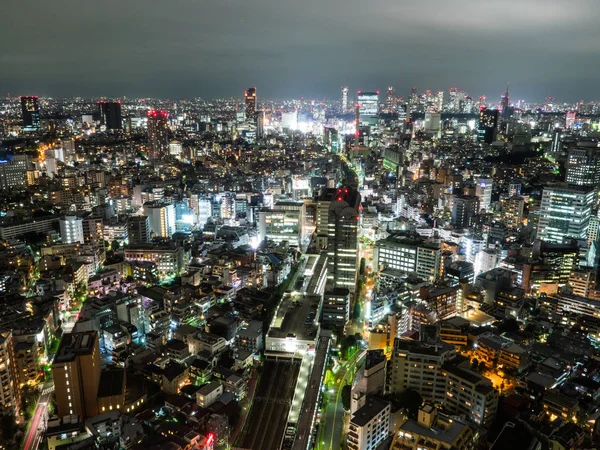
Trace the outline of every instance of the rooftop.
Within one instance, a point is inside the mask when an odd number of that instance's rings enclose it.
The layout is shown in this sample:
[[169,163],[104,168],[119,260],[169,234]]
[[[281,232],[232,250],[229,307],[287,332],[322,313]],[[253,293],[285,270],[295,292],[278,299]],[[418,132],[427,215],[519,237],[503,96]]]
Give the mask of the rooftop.
[[62,338],[53,363],[62,363],[72,361],[74,361],[77,356],[89,355],[93,352],[97,342],[98,335],[96,331],[84,331],[86,332],[68,333],[64,334]]
[[368,396],[365,405],[361,408],[356,411],[352,417],[351,423],[359,427],[365,426],[386,408],[391,404],[374,396]]

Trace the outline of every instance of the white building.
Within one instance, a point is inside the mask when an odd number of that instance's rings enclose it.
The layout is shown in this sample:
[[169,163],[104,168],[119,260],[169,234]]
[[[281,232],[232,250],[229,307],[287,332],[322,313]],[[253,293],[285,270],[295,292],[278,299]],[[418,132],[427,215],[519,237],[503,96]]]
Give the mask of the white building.
[[349,450],[369,450],[376,449],[380,443],[390,436],[391,432],[391,404],[380,399],[374,396],[366,396],[364,403],[354,414],[351,419],[349,429],[347,436],[347,442]]
[[582,187],[554,186],[544,188],[542,196],[537,233],[537,238],[545,241],[562,243],[564,238],[570,238],[587,240],[592,208],[594,203],[595,191],[593,187],[586,188]]
[[493,180],[490,178],[478,178],[476,182],[476,195],[479,199],[479,211],[484,210],[489,211],[491,203],[492,192],[493,188]]
[[165,237],[169,238],[176,232],[176,217],[174,205],[161,202],[156,202],[146,202],[144,205],[144,214],[150,219],[150,227],[153,233],[158,237]]
[[75,243],[79,243],[84,244],[83,219],[77,216],[66,216],[60,219],[59,218],[59,223],[61,238],[63,243],[68,244]]

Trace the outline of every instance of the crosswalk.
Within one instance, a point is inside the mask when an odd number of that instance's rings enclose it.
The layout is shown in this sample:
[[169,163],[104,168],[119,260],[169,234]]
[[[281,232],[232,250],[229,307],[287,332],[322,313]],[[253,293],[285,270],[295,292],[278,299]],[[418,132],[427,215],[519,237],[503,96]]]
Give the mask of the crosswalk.
[[49,386],[51,387],[46,387],[46,388],[42,390],[42,395],[48,394],[54,391],[54,385]]

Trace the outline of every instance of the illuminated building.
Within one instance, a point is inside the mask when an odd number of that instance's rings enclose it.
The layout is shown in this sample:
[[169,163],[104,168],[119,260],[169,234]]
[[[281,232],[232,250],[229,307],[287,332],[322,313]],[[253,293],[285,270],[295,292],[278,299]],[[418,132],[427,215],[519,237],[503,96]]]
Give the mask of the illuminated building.
[[427,112],[425,114],[425,124],[424,129],[427,134],[431,134],[435,137],[439,137],[441,130],[441,113]]
[[346,86],[341,88],[341,104],[342,112],[345,113],[348,111],[348,87]]
[[20,96],[21,104],[22,115],[23,125],[23,131],[38,131],[40,128],[40,113],[38,100],[38,96]]
[[358,125],[374,125],[377,121],[379,109],[378,103],[379,99],[379,91],[373,92],[364,92],[358,91],[357,98],[357,117]]
[[185,268],[184,257],[184,249],[180,247],[168,245],[137,244],[131,245],[124,250],[125,261],[148,262],[156,264],[159,276],[165,276],[171,274],[177,274],[182,272]]
[[263,210],[259,212],[259,222],[258,227],[259,237],[259,241],[262,242],[266,239],[274,242],[278,244],[286,240],[290,246],[299,248],[301,244],[302,232],[302,203],[288,202],[279,202],[275,204],[274,209],[268,210]]
[[98,391],[101,375],[101,364],[99,344],[99,339],[97,331],[70,333],[64,333],[52,365],[52,371],[54,382],[57,413],[60,417],[76,414],[81,418],[93,417],[99,413],[98,406]]
[[490,178],[478,178],[476,181],[476,191],[475,195],[479,198],[479,211],[484,210],[489,211],[491,204],[491,200],[493,188],[493,180]]
[[509,91],[508,82],[507,84],[505,93],[502,97],[501,104],[502,120],[505,122],[509,121],[511,117],[510,99],[509,95]]
[[389,437],[392,432],[391,427],[392,423],[391,418],[391,403],[382,400],[375,396],[366,396],[361,407],[355,412],[350,420],[349,430],[347,436],[348,450],[365,450],[377,448],[383,441]]
[[594,188],[557,186],[544,188],[542,196],[537,233],[537,238],[551,242],[562,242],[564,238],[570,238],[587,240],[589,225],[595,194]]
[[441,259],[441,249],[437,245],[425,243],[424,239],[417,235],[401,234],[394,234],[385,239],[377,241],[374,251],[374,263],[376,268],[383,267],[402,271],[408,274],[415,273],[424,280],[432,282],[438,279],[440,275]]
[[393,87],[389,86],[387,90],[385,104],[386,112],[390,113],[394,111],[395,109],[395,92]]
[[97,215],[90,215],[82,219],[82,225],[83,233],[85,244],[90,245],[96,247],[101,247],[104,245],[103,222],[102,218]]
[[513,196],[508,199],[503,201],[503,214],[502,212],[503,221],[507,226],[512,227],[517,227],[521,226],[523,218],[524,207],[525,203],[524,198],[519,196]]
[[480,114],[478,132],[478,140],[485,143],[490,144],[496,140],[499,122],[499,112],[494,109],[481,109]]
[[349,320],[350,314],[350,291],[345,288],[336,288],[328,291],[325,290],[322,308],[322,318],[321,322],[324,326],[328,326],[334,329],[338,329],[340,327],[344,327]]
[[83,219],[77,216],[69,215],[71,216],[65,216],[60,219],[59,220],[61,239],[64,244],[81,243],[83,244],[85,242],[83,229]]
[[118,130],[122,129],[121,102],[111,102],[103,101],[98,103],[98,107],[100,115],[100,120],[101,124],[105,126],[107,130]]
[[246,90],[244,98],[245,106],[245,116],[247,121],[252,122],[256,121],[257,103],[257,92],[255,87]]
[[361,197],[357,190],[349,186],[343,186],[336,190],[329,206],[327,234],[328,274],[328,286],[347,288],[353,294],[356,286],[358,255],[358,229],[360,201]]
[[569,152],[566,164],[566,182],[570,184],[581,186],[596,186],[600,184],[600,153],[598,148],[572,148]]
[[565,124],[567,129],[572,129],[574,126],[576,122],[577,113],[574,111],[568,111],[566,114]]
[[27,173],[29,165],[29,160],[27,156],[23,155],[15,155],[11,158],[6,160],[0,160],[0,189],[11,189],[25,187],[27,184]]
[[18,415],[20,408],[20,392],[16,370],[12,330],[0,330],[0,412],[8,414],[13,414]]
[[148,114],[148,126],[147,130],[149,150],[148,151],[148,156],[150,160],[159,160],[164,158],[168,155],[169,147],[168,113],[166,111],[152,110]]
[[161,201],[145,202],[143,207],[144,211],[144,215],[148,217],[150,224],[150,229],[155,236],[169,238],[176,232],[176,217],[174,205],[165,203]]

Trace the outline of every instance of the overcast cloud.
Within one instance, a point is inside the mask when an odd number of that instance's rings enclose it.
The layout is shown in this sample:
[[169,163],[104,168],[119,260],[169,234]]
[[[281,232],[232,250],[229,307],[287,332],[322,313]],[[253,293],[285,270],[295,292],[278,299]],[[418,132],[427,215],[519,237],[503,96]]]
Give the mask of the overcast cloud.
[[483,94],[492,99],[498,98],[509,80],[513,99],[540,100],[550,95],[561,101],[600,100],[598,89],[600,68],[599,28],[600,4],[595,0],[358,0],[2,0],[0,18],[0,92],[15,95],[30,93],[39,95],[140,96],[187,98],[198,96],[208,98],[239,96],[247,86],[257,86],[260,97],[338,97],[340,85],[348,85],[351,91],[384,89],[391,84],[399,94],[406,95],[414,84],[421,91],[458,87],[477,97]]

